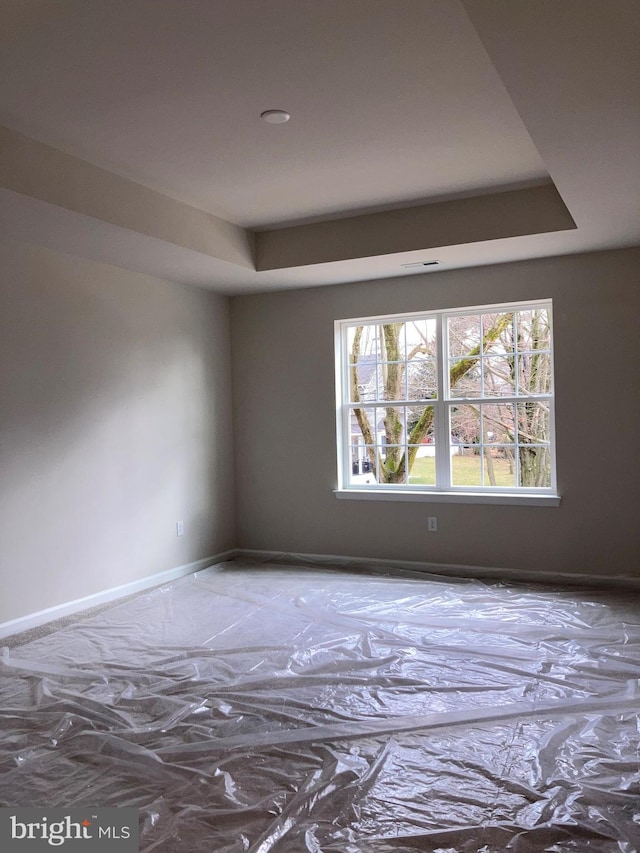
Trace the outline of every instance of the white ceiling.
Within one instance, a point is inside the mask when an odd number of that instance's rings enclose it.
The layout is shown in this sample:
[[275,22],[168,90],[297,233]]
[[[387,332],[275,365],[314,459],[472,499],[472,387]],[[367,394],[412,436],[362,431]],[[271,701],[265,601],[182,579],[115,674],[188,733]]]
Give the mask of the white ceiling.
[[[434,248],[425,238],[424,246],[447,268],[640,243],[640,126],[639,69],[640,3],[631,0],[282,0],[2,0],[0,26],[0,124],[96,166],[245,228],[260,230],[553,182],[578,228]],[[259,272],[166,240],[154,247],[149,234],[54,204],[44,196],[8,187],[0,196],[0,222],[14,235],[168,278],[235,292],[399,275],[401,263],[421,258],[423,249]],[[290,123],[273,127],[259,120],[261,110],[283,108],[292,114]]]

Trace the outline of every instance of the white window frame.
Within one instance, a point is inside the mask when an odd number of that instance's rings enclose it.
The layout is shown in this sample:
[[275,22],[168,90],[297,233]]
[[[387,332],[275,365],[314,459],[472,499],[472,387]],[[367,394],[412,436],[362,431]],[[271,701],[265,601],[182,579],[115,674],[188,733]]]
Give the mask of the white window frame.
[[[447,503],[474,503],[558,506],[561,498],[557,493],[555,439],[553,328],[552,299],[542,299],[517,302],[355,318],[335,321],[336,397],[336,422],[338,469],[338,484],[333,493],[340,499],[375,500],[432,501]],[[436,485],[350,483],[351,451],[350,431],[352,410],[357,407],[349,400],[350,377],[349,370],[348,330],[354,326],[418,320],[433,319],[436,323],[438,390],[438,398],[427,403],[434,406],[436,468]],[[540,308],[548,309],[551,329],[550,357],[552,377],[552,394],[500,397],[451,398],[449,392],[447,318],[461,315],[514,312]],[[453,403],[457,405],[502,402],[521,403],[534,400],[548,403],[550,424],[551,485],[547,488],[538,487],[454,486],[450,481],[449,409]],[[398,405],[418,405],[418,400],[397,401]],[[362,408],[381,404],[377,403],[362,403]]]

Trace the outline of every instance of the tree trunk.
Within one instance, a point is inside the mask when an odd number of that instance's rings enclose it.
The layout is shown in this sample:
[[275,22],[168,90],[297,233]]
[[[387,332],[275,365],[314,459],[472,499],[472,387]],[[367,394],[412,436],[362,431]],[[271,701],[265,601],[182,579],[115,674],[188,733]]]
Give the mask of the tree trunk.
[[491,486],[496,486],[495,472],[493,460],[490,447],[484,446],[484,454],[486,461],[487,468],[487,472]]

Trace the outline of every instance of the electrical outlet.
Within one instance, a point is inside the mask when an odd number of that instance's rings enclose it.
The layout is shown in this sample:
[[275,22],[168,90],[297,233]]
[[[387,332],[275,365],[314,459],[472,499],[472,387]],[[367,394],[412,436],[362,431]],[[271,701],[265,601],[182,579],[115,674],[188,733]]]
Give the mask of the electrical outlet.
[[428,531],[431,532],[437,532],[438,527],[437,526],[437,517],[428,517]]
[[184,535],[184,521],[180,520],[176,522],[176,534],[179,538],[180,537]]

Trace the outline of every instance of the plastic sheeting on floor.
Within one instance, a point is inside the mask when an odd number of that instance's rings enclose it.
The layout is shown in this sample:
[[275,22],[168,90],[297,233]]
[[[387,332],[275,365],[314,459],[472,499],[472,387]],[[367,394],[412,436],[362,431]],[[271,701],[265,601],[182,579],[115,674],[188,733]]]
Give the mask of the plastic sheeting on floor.
[[3,650],[0,666],[0,803],[12,806],[136,806],[141,810],[141,850],[194,853],[470,853],[549,851],[640,851],[639,685],[640,669],[640,612],[635,594],[526,587],[419,575],[228,563],[183,579],[25,645]]

